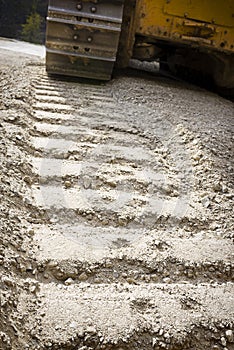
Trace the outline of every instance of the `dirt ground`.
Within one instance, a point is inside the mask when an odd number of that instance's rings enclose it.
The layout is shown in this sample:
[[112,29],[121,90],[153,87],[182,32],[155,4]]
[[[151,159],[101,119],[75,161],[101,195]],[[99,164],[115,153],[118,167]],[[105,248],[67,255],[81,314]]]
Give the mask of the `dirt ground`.
[[0,39],[0,115],[1,173],[0,296],[1,313],[0,324],[0,350],[68,349],[73,350],[149,350],[153,349],[188,350],[234,350],[233,195],[233,166],[234,112],[233,103],[217,95],[192,85],[155,74],[130,71],[115,75],[112,81],[104,84],[51,77],[46,74],[42,48]]

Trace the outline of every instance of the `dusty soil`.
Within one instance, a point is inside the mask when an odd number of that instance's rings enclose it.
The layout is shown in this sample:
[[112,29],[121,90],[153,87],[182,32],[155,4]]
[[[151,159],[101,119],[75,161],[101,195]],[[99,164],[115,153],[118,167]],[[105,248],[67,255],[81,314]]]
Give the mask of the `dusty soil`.
[[11,52],[4,40],[4,48],[0,49],[1,214],[0,254],[1,292],[0,349],[24,350],[29,349],[69,349],[84,350],[101,349],[130,350],[170,349],[175,350],[234,349],[233,226],[233,103],[197,87],[163,77],[134,73],[116,76],[110,83],[99,84],[48,77],[45,72],[44,61],[41,57],[22,53],[20,42]]

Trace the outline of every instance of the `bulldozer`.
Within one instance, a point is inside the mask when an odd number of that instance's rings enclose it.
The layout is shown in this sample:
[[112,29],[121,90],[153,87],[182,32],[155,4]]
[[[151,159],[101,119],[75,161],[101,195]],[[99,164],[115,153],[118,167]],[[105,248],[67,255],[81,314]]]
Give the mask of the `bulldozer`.
[[216,86],[226,89],[234,89],[234,0],[109,0],[49,0],[47,21],[46,44],[46,69],[49,74],[57,74],[102,80],[111,80],[114,67],[123,68],[128,67],[130,59],[136,59],[142,61],[159,61],[161,70],[168,70],[174,74],[191,71],[195,74],[203,75],[210,78]]

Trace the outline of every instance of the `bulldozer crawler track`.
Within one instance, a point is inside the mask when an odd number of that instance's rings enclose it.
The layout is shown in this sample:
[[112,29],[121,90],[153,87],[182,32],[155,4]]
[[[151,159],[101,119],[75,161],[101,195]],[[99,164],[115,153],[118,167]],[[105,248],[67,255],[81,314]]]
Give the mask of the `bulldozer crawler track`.
[[69,1],[61,5],[61,1],[57,0],[51,0],[48,8],[47,27],[46,50],[46,64],[48,73],[67,75],[104,80],[110,80],[116,59],[120,36],[123,12],[123,1],[114,1],[108,2],[104,0],[96,4],[87,1],[79,5],[72,1]]

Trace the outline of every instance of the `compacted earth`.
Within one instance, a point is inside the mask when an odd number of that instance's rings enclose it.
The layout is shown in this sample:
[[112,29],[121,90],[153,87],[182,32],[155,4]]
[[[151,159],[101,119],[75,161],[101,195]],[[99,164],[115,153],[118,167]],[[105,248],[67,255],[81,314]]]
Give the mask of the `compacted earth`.
[[233,173],[234,107],[232,102],[200,88],[156,74],[126,72],[115,76],[111,82],[97,83],[46,75],[42,48],[0,39],[0,145],[1,149],[0,178],[1,187],[0,276],[0,349],[5,350],[66,350],[154,350],[234,350],[233,195]]

